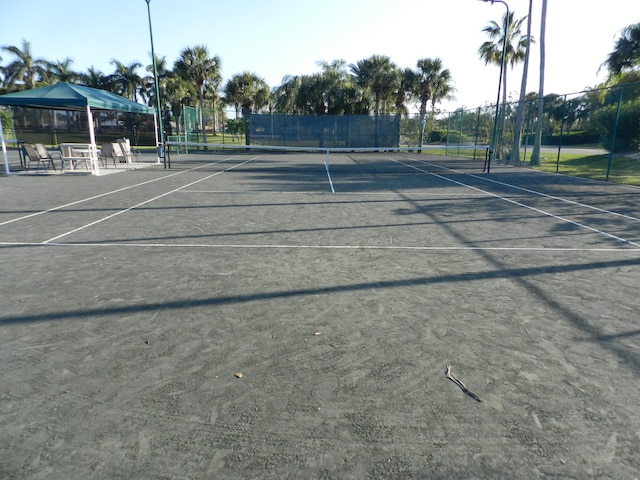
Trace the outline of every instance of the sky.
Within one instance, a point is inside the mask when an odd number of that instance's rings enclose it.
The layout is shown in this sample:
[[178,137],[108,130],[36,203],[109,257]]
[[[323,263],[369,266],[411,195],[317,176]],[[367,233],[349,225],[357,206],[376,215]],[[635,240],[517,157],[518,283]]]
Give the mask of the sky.
[[[155,54],[173,65],[184,48],[205,44],[210,54],[220,56],[224,81],[243,71],[255,73],[272,87],[280,85],[286,75],[312,74],[321,70],[317,62],[342,59],[351,65],[374,54],[389,56],[397,66],[414,68],[420,58],[441,58],[444,67],[450,70],[456,91],[455,98],[440,105],[447,112],[463,107],[473,108],[497,101],[499,66],[483,64],[477,50],[488,37],[481,30],[491,21],[500,22],[506,10],[504,3],[487,3],[477,0],[251,0],[227,2],[212,0],[149,0]],[[75,71],[85,71],[91,66],[107,74],[114,72],[112,58],[127,64],[137,62],[151,64],[151,47],[147,4],[145,0],[20,0],[0,0],[3,21],[0,30],[0,45],[21,46],[23,40],[30,42],[33,56],[51,61],[72,58]],[[547,0],[545,93],[567,94],[581,91],[604,81],[607,73],[601,66],[625,26],[640,22],[640,2],[636,0]],[[526,92],[537,91],[539,83],[539,42],[532,46]],[[522,78],[522,66],[508,70],[507,93],[517,100]],[[533,0],[532,35],[539,40],[542,0]],[[527,16],[529,0],[506,0],[516,19]],[[14,59],[9,52],[0,51],[2,66]]]

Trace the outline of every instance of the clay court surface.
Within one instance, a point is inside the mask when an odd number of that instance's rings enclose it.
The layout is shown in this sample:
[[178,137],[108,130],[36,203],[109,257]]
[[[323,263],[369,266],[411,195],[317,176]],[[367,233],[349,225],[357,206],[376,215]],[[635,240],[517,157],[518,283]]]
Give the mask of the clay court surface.
[[[2,264],[0,314],[0,478],[7,479],[634,479],[640,478],[640,189],[495,165],[486,176],[479,161],[410,154],[332,155],[330,160],[309,155],[220,152],[172,156],[171,170],[158,165],[102,176],[28,173],[0,177],[0,260]],[[444,375],[447,365],[467,390]]]

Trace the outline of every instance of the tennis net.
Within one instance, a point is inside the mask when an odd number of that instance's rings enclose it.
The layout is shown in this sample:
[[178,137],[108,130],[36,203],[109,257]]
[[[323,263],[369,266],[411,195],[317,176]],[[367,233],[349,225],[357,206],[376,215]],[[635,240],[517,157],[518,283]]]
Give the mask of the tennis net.
[[316,157],[328,162],[331,157],[339,155],[348,155],[364,158],[382,158],[392,155],[422,155],[426,157],[461,158],[485,161],[489,147],[489,145],[429,145],[421,147],[372,147],[352,148],[330,147],[294,146],[260,145],[242,145],[235,143],[202,143],[182,140],[175,137],[170,141],[166,142],[166,152],[171,159],[182,160],[188,160],[188,155],[207,155],[211,156],[223,154],[282,156],[290,157],[294,155],[309,158]]
[[[443,146],[414,147],[366,148],[333,148],[258,146],[212,144],[167,142],[168,166],[175,169],[196,169],[202,173],[223,171],[232,173],[234,179],[244,178],[245,183],[261,189],[267,184],[278,185],[280,189],[284,183],[309,186],[327,180],[338,179],[344,184],[356,185],[365,183],[378,189],[395,188],[412,183],[417,188],[429,179],[423,174],[434,173],[443,173],[443,169],[478,172],[482,171],[486,147],[470,146],[458,146],[454,149]],[[422,176],[422,180],[414,178]]]

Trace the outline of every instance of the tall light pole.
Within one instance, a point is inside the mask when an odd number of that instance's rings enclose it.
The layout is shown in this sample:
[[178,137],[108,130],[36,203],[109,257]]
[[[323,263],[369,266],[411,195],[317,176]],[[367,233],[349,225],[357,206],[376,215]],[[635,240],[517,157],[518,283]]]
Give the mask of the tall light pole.
[[502,84],[503,74],[505,63],[507,39],[509,15],[509,6],[504,0],[479,0],[488,3],[500,3],[504,4],[506,8],[506,12],[503,35],[503,44],[500,68],[500,72],[497,97],[491,146],[490,153],[487,165],[487,173],[490,173],[490,168],[492,160],[495,158],[497,140],[497,136],[499,112],[500,99]]
[[164,163],[164,168],[167,168],[166,158],[163,152],[164,144],[163,121],[161,109],[161,105],[159,91],[158,75],[157,71],[156,58],[154,48],[152,29],[150,9],[150,0],[145,0],[147,4],[150,36],[151,45],[152,61],[156,99],[157,123],[159,143],[157,147],[157,153],[158,161],[162,156]]

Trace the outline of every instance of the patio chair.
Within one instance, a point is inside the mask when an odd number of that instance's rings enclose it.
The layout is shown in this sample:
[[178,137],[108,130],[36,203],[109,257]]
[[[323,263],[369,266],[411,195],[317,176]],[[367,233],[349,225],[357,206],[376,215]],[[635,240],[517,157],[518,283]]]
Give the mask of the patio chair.
[[121,144],[118,142],[111,142],[112,156],[113,160],[114,158],[114,163],[127,163],[128,159],[123,149]]
[[126,138],[121,138],[116,141],[119,143],[126,158],[127,163],[137,163],[140,159],[140,152],[135,150],[131,150],[130,139]]
[[58,151],[51,152],[47,149],[45,145],[40,143],[35,143],[34,147],[36,151],[42,160],[47,161],[51,160],[51,163],[55,171],[55,166],[53,160],[56,156],[61,165],[61,169],[63,172],[65,168],[64,161],[60,152]]
[[110,158],[114,165],[117,169],[116,157],[115,156],[113,145],[112,143],[103,143],[99,155],[99,159],[101,160],[103,167],[107,168]]
[[28,158],[26,166],[28,170],[31,166],[31,162],[36,162],[37,166],[36,174],[39,172],[40,165],[44,165],[47,171],[49,163],[54,170],[57,171],[55,166],[53,157],[50,155],[45,156],[41,156],[33,145],[24,144],[23,149],[26,157]]

